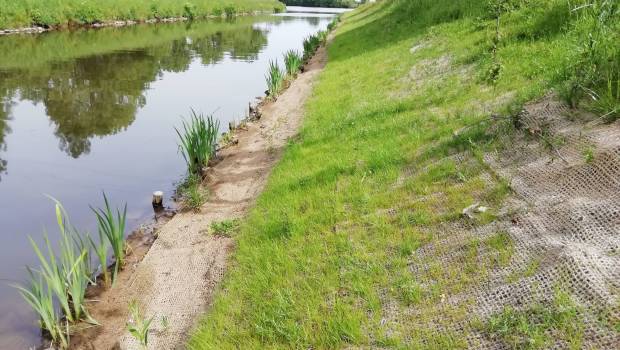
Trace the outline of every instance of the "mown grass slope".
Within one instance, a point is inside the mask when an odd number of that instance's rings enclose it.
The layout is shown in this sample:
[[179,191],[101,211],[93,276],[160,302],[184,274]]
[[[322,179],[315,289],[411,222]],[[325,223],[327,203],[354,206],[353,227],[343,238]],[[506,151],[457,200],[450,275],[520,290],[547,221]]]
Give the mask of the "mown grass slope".
[[[488,270],[510,262],[513,251],[509,237],[502,232],[471,245],[465,264],[433,264],[426,273],[412,274],[417,249],[434,244],[432,233],[449,226],[489,224],[500,214],[496,210],[510,192],[510,186],[492,174],[481,159],[483,151],[502,146],[496,137],[511,132],[510,118],[526,103],[554,88],[568,101],[597,111],[609,118],[617,118],[619,69],[617,5],[608,1],[591,1],[592,6],[581,7],[565,0],[513,1],[393,0],[365,6],[346,16],[329,48],[329,61],[308,105],[303,130],[290,144],[253,210],[234,236],[238,244],[228,275],[209,312],[189,342],[190,349],[312,349],[362,347],[445,349],[467,347],[466,338],[471,329],[483,329],[491,336],[506,336],[504,326],[532,337],[531,347],[545,347],[549,329],[578,347],[583,334],[579,316],[568,298],[559,290],[556,305],[539,311],[546,323],[533,325],[509,309],[488,325],[479,325],[465,309],[442,304],[449,297],[484,282]],[[463,218],[462,210],[477,201],[491,208],[472,219]],[[486,132],[493,115],[506,116],[506,123],[494,133]],[[496,259],[486,260],[477,255],[479,245],[497,252]],[[401,315],[400,329],[395,330],[384,323],[391,315]],[[451,156],[457,154],[466,157],[457,163]]]
[[284,5],[276,0],[191,0],[185,1],[167,0],[18,0],[0,0],[0,29],[25,27],[33,25],[44,26],[62,26],[70,24],[90,24],[113,20],[141,20],[179,17],[200,18],[207,16],[216,16],[231,15],[256,11],[284,11]]

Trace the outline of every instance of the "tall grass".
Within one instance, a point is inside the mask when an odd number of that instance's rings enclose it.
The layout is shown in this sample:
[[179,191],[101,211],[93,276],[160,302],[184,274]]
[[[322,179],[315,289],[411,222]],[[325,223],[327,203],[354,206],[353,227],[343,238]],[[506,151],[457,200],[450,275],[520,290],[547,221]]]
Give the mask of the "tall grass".
[[287,76],[294,77],[300,69],[303,63],[302,57],[297,51],[293,50],[288,50],[284,55],[284,59],[286,70]]
[[[114,283],[118,273],[124,267],[126,250],[125,231],[126,221],[127,205],[125,204],[123,211],[117,209],[115,214],[111,208],[107,197],[104,192],[104,209],[98,209],[91,207],[91,209],[96,215],[100,240],[105,237],[112,248],[115,257],[114,270],[112,281]],[[99,250],[103,247],[98,247],[97,255],[104,253]],[[107,269],[107,266],[102,265],[102,269]]]
[[593,109],[603,115],[604,119],[613,120],[617,119],[620,112],[620,44],[620,4],[615,0],[591,0],[584,4],[572,4],[570,14],[575,24],[572,34],[575,38],[574,50],[570,54],[570,61],[566,68],[565,82],[561,90],[562,95],[571,105],[576,106],[585,99]]
[[182,130],[175,128],[180,140],[179,148],[186,162],[189,173],[201,175],[208,163],[215,155],[217,143],[217,137],[219,130],[219,121],[215,119],[210,115],[205,117],[203,114],[198,114],[193,110],[191,110],[190,120],[182,123]]
[[279,94],[283,87],[285,75],[278,63],[274,61],[270,61],[269,68],[268,72],[266,76],[267,88],[268,96],[271,98],[275,98]]

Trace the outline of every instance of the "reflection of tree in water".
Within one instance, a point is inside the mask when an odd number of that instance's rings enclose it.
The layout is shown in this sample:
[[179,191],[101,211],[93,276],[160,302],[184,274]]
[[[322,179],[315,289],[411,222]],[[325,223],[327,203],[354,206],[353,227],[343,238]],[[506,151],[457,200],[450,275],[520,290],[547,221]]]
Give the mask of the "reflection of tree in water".
[[[15,91],[11,91],[8,87],[4,87],[0,85],[0,155],[7,150],[7,146],[5,142],[5,138],[7,134],[11,131],[8,125],[8,123],[10,112],[10,107],[15,103],[11,101]],[[0,157],[0,181],[3,175],[2,174],[6,173],[7,165],[7,161]],[[4,74],[0,71],[0,81],[4,81]]]
[[[0,151],[4,146],[4,136],[8,129],[6,122],[9,104],[15,94],[9,92],[18,90],[21,98],[44,104],[49,117],[56,127],[55,134],[60,141],[60,148],[74,158],[90,152],[91,139],[96,136],[112,135],[121,131],[133,123],[137,110],[146,104],[144,92],[150,83],[165,71],[180,72],[187,70],[194,56],[198,56],[205,65],[220,62],[227,51],[234,58],[255,59],[267,40],[264,33],[248,24],[237,26],[233,24],[222,24],[222,30],[190,39],[183,37],[144,49],[101,54],[40,66],[36,69],[13,71],[0,78],[0,116]],[[6,162],[0,161],[0,172],[6,169]]]
[[148,87],[148,83],[154,79],[159,69],[155,58],[142,51],[134,51],[95,56],[76,60],[68,64],[62,64],[54,67],[48,80],[45,96],[43,100],[49,117],[56,125],[55,135],[60,139],[60,148],[75,158],[90,151],[90,137],[114,134],[129,126],[133,122],[137,109],[145,104],[144,90]]

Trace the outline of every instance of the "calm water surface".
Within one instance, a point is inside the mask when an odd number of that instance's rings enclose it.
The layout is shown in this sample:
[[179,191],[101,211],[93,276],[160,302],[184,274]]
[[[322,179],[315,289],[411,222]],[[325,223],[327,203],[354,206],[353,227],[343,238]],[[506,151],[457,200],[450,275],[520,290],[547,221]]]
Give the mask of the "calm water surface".
[[39,36],[18,36],[0,37],[0,349],[21,349],[38,344],[40,332],[36,326],[36,318],[10,284],[26,281],[25,265],[39,266],[28,240],[28,234],[41,244],[44,227],[53,239],[57,236],[53,204],[44,194],[49,194],[62,202],[70,214],[72,223],[81,230],[95,232],[95,221],[87,205],[101,206],[101,191],[105,191],[116,206],[127,202],[129,226],[132,230],[152,217],[151,194],[153,190],[164,190],[168,197],[184,174],[185,165],[178,151],[174,129],[191,108],[216,115],[224,126],[245,116],[248,102],[263,94],[265,87],[264,76],[270,59],[279,59],[287,49],[301,50],[303,37],[326,27],[333,15],[287,13],[282,15],[239,18],[235,20],[136,26],[132,27],[47,33]]

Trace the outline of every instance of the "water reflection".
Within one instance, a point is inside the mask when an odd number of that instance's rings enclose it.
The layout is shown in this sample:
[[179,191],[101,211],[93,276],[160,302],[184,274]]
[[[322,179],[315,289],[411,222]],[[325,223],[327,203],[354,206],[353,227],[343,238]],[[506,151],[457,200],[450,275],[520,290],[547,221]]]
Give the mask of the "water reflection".
[[[8,118],[8,103],[0,103],[0,153],[5,152],[7,147],[5,141],[6,134],[10,131],[7,124]],[[6,173],[7,161],[0,158],[0,182],[3,174]]]
[[[15,67],[1,72],[0,87],[0,147],[6,148],[3,137],[8,130],[7,121],[12,101],[18,93],[20,98],[44,105],[49,119],[55,126],[55,136],[59,139],[59,148],[75,159],[90,152],[92,138],[115,134],[131,125],[135,118],[136,111],[146,104],[145,92],[153,81],[164,72],[182,72],[188,69],[194,57],[199,57],[203,64],[216,64],[226,56],[240,60],[255,60],[259,52],[267,43],[266,30],[255,28],[252,21],[242,20],[218,22],[211,26],[198,26],[195,31],[192,24],[180,24],[169,26],[142,26],[133,30],[142,37],[177,37],[151,46],[130,48],[119,42],[122,51],[88,55],[71,60],[45,61],[49,54],[39,51],[64,45],[65,36],[56,33],[43,39],[43,50],[38,46],[17,46],[17,52],[5,52],[0,60],[16,67],[19,63],[9,60],[33,55],[43,57],[43,63],[30,58],[20,63],[30,68]],[[81,34],[96,42],[109,44],[117,37],[117,29],[104,29]],[[63,54],[69,57],[72,52],[79,56],[88,51],[91,42],[83,42],[87,47],[76,45],[64,50]],[[6,171],[6,161],[0,160],[0,172]],[[28,55],[20,50],[33,52]]]

